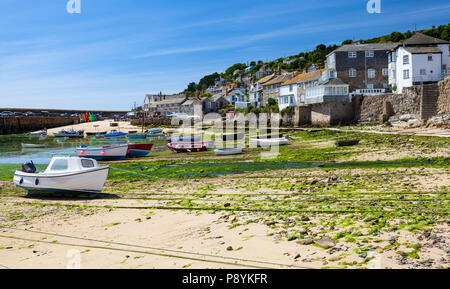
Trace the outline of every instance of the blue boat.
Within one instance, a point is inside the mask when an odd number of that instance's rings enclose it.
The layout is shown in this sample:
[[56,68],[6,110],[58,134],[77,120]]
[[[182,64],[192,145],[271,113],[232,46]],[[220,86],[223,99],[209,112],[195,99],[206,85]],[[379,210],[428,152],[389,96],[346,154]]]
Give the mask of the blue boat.
[[146,139],[147,137],[147,135],[145,134],[129,134],[129,139]]
[[115,130],[113,130],[109,133],[104,135],[105,138],[119,138],[126,137],[128,134],[127,133],[119,132]]

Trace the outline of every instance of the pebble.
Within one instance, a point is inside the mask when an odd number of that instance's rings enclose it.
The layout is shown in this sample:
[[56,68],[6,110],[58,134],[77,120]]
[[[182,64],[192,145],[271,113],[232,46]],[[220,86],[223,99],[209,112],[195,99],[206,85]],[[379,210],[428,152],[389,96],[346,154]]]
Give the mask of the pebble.
[[323,248],[330,248],[335,246],[336,244],[332,239],[328,237],[325,237],[321,239],[317,241],[316,240],[316,244]]
[[227,251],[231,251],[234,249],[232,248],[234,247],[230,246],[226,248]]

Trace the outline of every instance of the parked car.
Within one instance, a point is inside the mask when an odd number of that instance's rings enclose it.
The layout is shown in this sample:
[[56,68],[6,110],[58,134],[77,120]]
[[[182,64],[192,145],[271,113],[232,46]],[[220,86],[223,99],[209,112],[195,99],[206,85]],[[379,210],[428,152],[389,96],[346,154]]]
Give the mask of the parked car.
[[28,116],[35,116],[35,113],[33,112],[27,112],[23,115]]
[[13,115],[16,116],[24,116],[24,113],[22,112],[14,112]]
[[46,111],[41,111],[40,114],[44,116],[49,116],[52,114],[50,112]]

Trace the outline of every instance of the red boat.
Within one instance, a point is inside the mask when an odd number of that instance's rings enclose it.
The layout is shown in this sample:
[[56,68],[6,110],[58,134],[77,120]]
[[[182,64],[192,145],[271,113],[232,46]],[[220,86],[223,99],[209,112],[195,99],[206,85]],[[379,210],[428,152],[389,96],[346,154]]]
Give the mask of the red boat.
[[169,149],[177,153],[190,152],[196,152],[207,151],[208,149],[206,144],[204,143],[179,143],[171,144],[173,143],[168,143],[167,145]]
[[150,152],[153,146],[153,144],[129,144],[128,147],[127,155],[126,157],[130,158],[134,158],[143,157],[147,156]]

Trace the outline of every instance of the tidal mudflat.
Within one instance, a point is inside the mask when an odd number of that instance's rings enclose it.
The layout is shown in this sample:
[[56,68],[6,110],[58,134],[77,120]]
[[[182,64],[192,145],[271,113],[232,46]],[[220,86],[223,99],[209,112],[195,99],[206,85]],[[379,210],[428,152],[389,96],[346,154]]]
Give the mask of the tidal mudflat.
[[[244,154],[230,157],[217,157],[212,152],[179,154],[161,151],[139,161],[108,163],[112,168],[103,195],[77,196],[30,197],[12,184],[12,174],[17,165],[0,165],[0,263],[11,268],[66,268],[71,257],[70,250],[78,250],[82,268],[448,268],[450,260],[450,176],[450,138],[392,135],[322,130],[283,131],[294,139],[290,145],[280,148],[280,154],[274,159],[261,159],[260,149],[246,149]],[[359,145],[348,147],[336,147],[334,141],[359,138]]]

